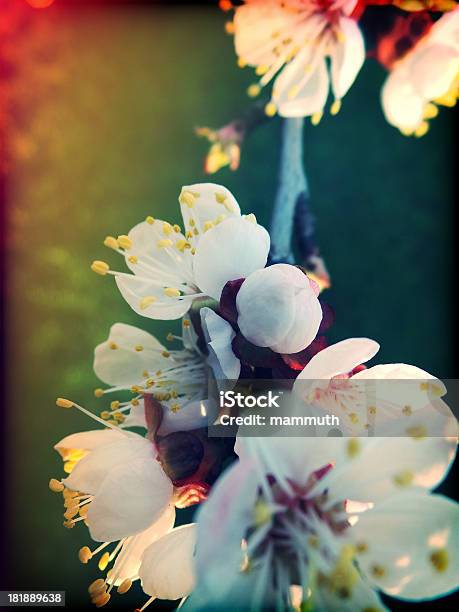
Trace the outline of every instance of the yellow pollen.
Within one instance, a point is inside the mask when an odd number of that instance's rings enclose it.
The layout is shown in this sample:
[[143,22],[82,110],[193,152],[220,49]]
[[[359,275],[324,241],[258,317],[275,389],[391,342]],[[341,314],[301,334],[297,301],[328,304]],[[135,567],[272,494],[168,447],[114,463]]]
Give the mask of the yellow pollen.
[[416,129],[414,133],[415,137],[421,137],[425,135],[429,130],[429,124],[427,121],[423,121]]
[[175,403],[171,405],[171,410],[174,414],[180,410],[180,405],[179,403]]
[[109,266],[106,262],[98,260],[95,260],[91,265],[91,270],[96,273],[103,276],[107,274],[109,270]]
[[112,410],[115,410],[119,408],[120,404],[121,403],[117,400],[115,400],[111,402],[110,406]]
[[260,94],[261,90],[261,89],[260,85],[256,84],[252,84],[248,87],[247,91],[247,95],[251,98],[254,98],[258,96]]
[[413,472],[408,470],[405,470],[400,472],[393,477],[393,480],[395,484],[401,487],[404,487],[409,486],[413,483],[414,476]]
[[104,390],[100,388],[98,388],[94,390],[94,396],[97,398],[101,398],[104,394]]
[[112,350],[116,350],[118,349],[118,345],[114,342],[110,342],[109,344],[109,348]]
[[135,347],[135,351],[138,352],[142,352],[144,349],[145,348],[141,345],[136,345]]
[[289,100],[293,99],[298,95],[299,91],[299,87],[297,85],[293,85],[288,92],[287,96]]
[[423,426],[414,426],[406,429],[406,433],[413,439],[416,440],[420,440],[424,439],[427,435],[427,429]]
[[87,564],[90,559],[92,558],[92,554],[91,551],[88,546],[83,546],[79,551],[78,556],[81,563],[86,564]]
[[237,64],[239,68],[245,68],[247,66],[247,62],[242,58],[238,58],[237,60]]
[[104,580],[100,578],[94,581],[89,585],[88,590],[89,594],[93,596],[96,594],[102,592],[100,591],[105,591],[106,586]]
[[70,529],[72,529],[75,525],[74,521],[72,520],[65,520],[63,524],[65,528]]
[[89,509],[89,504],[85,504],[79,508],[79,515],[82,517],[86,517],[87,514]]
[[274,117],[277,112],[277,108],[274,102],[270,102],[268,103],[267,103],[264,109],[265,114],[269,117]]
[[100,557],[98,565],[99,570],[104,571],[106,568],[110,560],[110,553],[108,552],[106,552]]
[[183,190],[179,197],[179,202],[186,205],[190,208],[194,207],[195,200],[195,196],[189,191],[184,191]]
[[411,406],[407,405],[402,409],[403,414],[407,416],[410,416],[412,414],[412,410]]
[[170,332],[169,332],[166,337],[166,339],[168,342],[172,342],[174,339],[174,334],[173,334]]
[[206,221],[204,224],[204,232],[205,232],[214,227],[214,223],[211,221]]
[[437,572],[441,573],[445,571],[448,567],[449,563],[449,557],[447,549],[440,549],[430,554],[430,561],[433,566]]
[[341,109],[342,103],[340,99],[336,99],[332,104],[330,110],[330,114],[334,116],[335,116],[339,113]]
[[166,235],[170,235],[173,231],[173,229],[170,223],[166,222],[163,222],[163,233]]
[[161,351],[163,352],[161,353],[163,357],[168,358],[170,357],[170,353],[168,351],[164,350],[165,351]]
[[119,235],[117,239],[119,244],[123,249],[128,250],[133,247],[132,246],[132,242],[130,238],[126,235]]
[[139,386],[135,385],[134,384],[131,388],[131,392],[136,394],[140,393],[141,389]]
[[54,478],[51,478],[49,482],[49,488],[52,492],[56,492],[56,493],[64,491],[65,488],[62,482]]
[[189,328],[191,324],[189,319],[184,319],[182,324],[183,324],[184,329],[185,328]]
[[144,310],[151,306],[158,299],[154,296],[146,296],[140,299],[139,306],[141,310]]
[[72,401],[64,398],[59,397],[59,398],[56,399],[56,405],[62,408],[72,408],[74,404],[73,403]]
[[423,382],[421,383],[420,384],[420,390],[423,391],[428,391],[429,389],[429,383]]
[[149,378],[146,380],[146,384],[147,388],[150,388],[155,385],[155,382],[153,378]]
[[137,256],[131,255],[130,257],[129,255],[128,261],[133,264],[137,264],[138,263],[138,259]]
[[70,474],[73,470],[75,466],[78,463],[75,461],[66,461],[63,466],[63,467],[65,473]]
[[371,406],[369,407],[368,408],[368,413],[372,415],[375,415],[377,411],[375,406]]
[[150,216],[147,216],[145,220],[147,224],[153,225],[155,221],[154,217]]
[[97,608],[105,606],[108,602],[110,600],[111,596],[108,592],[106,592],[101,595],[93,600],[93,602]]
[[265,501],[260,499],[255,503],[254,510],[254,522],[257,527],[259,527],[265,524],[271,520],[272,513],[269,507]]
[[267,73],[269,69],[269,66],[265,65],[260,65],[256,67],[255,73],[259,76],[261,76]]
[[433,384],[431,385],[430,386],[431,392],[436,396],[440,397],[443,395],[443,391],[440,386]]
[[115,250],[119,248],[119,245],[117,240],[112,236],[107,236],[104,241],[104,245],[107,247]]
[[358,542],[356,545],[356,551],[358,554],[362,554],[368,551],[368,545],[364,542]]
[[131,404],[133,406],[138,406],[139,404],[139,400],[135,399],[132,399]]
[[234,34],[235,30],[235,27],[234,22],[230,21],[229,21],[225,23],[225,29],[226,33],[231,34],[229,35]]
[[192,255],[195,255],[196,251],[195,247],[194,249],[193,247],[190,252],[191,252]]
[[180,251],[183,252],[187,244],[190,244],[184,239],[180,239],[175,243],[175,247]]
[[215,198],[216,202],[220,204],[224,204],[227,198],[228,197],[226,193],[222,192],[215,192]]
[[313,126],[317,126],[320,122],[323,116],[323,112],[321,111],[314,113],[311,117],[311,122]]
[[177,288],[170,287],[166,287],[164,290],[164,295],[171,298],[175,298],[180,297],[181,293],[180,292]]
[[107,420],[111,417],[110,412],[105,410],[100,413],[100,417],[105,420]]
[[359,453],[361,449],[361,446],[359,440],[355,438],[352,438],[348,441],[347,446],[347,453],[348,457],[352,459],[356,457]]
[[359,421],[358,417],[356,413],[351,413],[348,415],[350,419],[353,424],[357,424]]
[[64,518],[69,519],[73,519],[78,513],[78,507],[75,505],[73,505],[69,507],[64,514]]
[[131,580],[127,578],[118,586],[117,590],[118,594],[124,594],[129,591],[132,585],[132,580]]
[[172,240],[168,239],[161,239],[157,241],[157,247],[160,248],[167,248],[173,246],[173,244]]
[[381,578],[385,576],[386,574],[386,569],[381,565],[377,564],[373,564],[370,570],[372,575],[376,578]]
[[174,232],[176,233],[180,233],[181,231],[181,229],[179,225],[178,224],[174,224],[173,227]]
[[189,222],[189,226],[194,228],[196,224],[195,220],[192,218],[190,218]]
[[[198,228],[195,227],[193,230],[193,236],[195,236],[199,235],[199,231]],[[226,207],[226,204],[225,205]]]
[[424,109],[423,116],[425,119],[430,119],[434,118],[438,115],[439,111],[438,107],[434,104],[432,103],[428,103],[425,107]]

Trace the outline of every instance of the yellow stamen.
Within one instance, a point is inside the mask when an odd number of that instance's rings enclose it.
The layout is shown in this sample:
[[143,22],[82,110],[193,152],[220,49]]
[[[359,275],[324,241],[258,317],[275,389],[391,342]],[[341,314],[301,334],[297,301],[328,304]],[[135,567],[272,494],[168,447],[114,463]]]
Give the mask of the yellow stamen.
[[413,482],[414,476],[413,472],[412,472],[408,470],[404,470],[395,475],[393,478],[394,483],[399,486],[402,487],[410,486]]
[[106,587],[105,582],[103,579],[99,578],[94,581],[89,585],[88,590],[89,594],[93,596],[105,590]]
[[144,349],[145,348],[141,345],[136,345],[135,347],[135,351],[138,352],[142,352]]
[[359,453],[361,449],[361,446],[359,440],[355,438],[352,438],[348,440],[347,445],[347,453],[348,457],[352,459],[356,457]]
[[168,358],[170,357],[170,353],[168,351],[164,350],[165,351],[161,351],[163,352],[161,353],[164,358]]
[[121,403],[117,400],[115,400],[111,402],[110,406],[112,410],[115,410],[119,408],[120,404]]
[[131,255],[130,257],[129,255],[128,261],[133,264],[137,264],[138,263],[138,259],[137,256]]
[[98,567],[101,571],[104,571],[106,568],[110,560],[110,554],[109,552],[105,552],[100,558],[99,560]]
[[105,262],[99,260],[95,260],[91,265],[91,270],[96,273],[103,276],[107,274],[109,270],[109,265]]
[[91,551],[88,546],[83,546],[79,551],[78,556],[81,563],[86,564],[87,564],[92,557],[92,555]]
[[274,117],[277,112],[277,108],[275,104],[276,103],[270,102],[268,103],[267,103],[264,109],[265,114],[269,117]]
[[101,398],[104,394],[104,390],[100,388],[98,388],[94,390],[94,394],[96,398]]
[[341,100],[337,99],[332,103],[330,110],[330,114],[334,116],[335,116],[340,112],[342,104]]
[[204,229],[203,231],[205,232],[214,227],[214,223],[211,221],[206,221],[204,224]]
[[433,566],[437,572],[441,573],[445,571],[448,567],[449,563],[449,557],[447,549],[440,549],[430,554],[430,561]]
[[429,130],[429,124],[427,121],[423,121],[415,131],[414,134],[417,138],[424,136]]
[[56,399],[56,405],[62,408],[72,408],[74,404],[72,401],[64,398],[60,398],[60,397]]
[[194,207],[195,200],[195,196],[189,191],[184,191],[183,190],[179,197],[179,202],[186,205],[190,208]]
[[151,306],[158,299],[154,296],[146,296],[142,298],[141,299],[139,304],[140,310],[144,310]]
[[117,590],[118,594],[124,594],[129,591],[132,585],[132,580],[131,580],[127,578],[118,586]]
[[314,113],[311,117],[311,122],[313,126],[317,126],[320,122],[323,116],[323,112],[321,111]]
[[173,298],[180,297],[181,293],[180,292],[177,288],[169,287],[168,287],[164,289],[164,294],[165,296]]
[[52,492],[56,492],[56,493],[64,491],[65,488],[62,482],[54,478],[51,478],[49,482],[49,488]]
[[119,245],[117,240],[112,236],[107,236],[104,241],[104,245],[107,247],[115,250],[119,248]]
[[108,602],[110,600],[111,596],[108,592],[106,592],[101,595],[93,600],[94,605],[98,608],[101,607],[105,606]]
[[147,216],[145,220],[148,224],[153,225],[155,221],[154,217],[150,216]]
[[247,90],[247,94],[250,98],[254,98],[258,96],[260,94],[261,90],[261,86],[255,83],[250,85]]
[[133,247],[132,246],[132,242],[130,238],[126,235],[119,235],[117,239],[119,244],[123,249],[128,250]]
[[109,344],[109,348],[112,350],[116,350],[118,349],[118,345],[114,342],[110,342]]
[[170,235],[173,231],[173,229],[170,223],[166,222],[163,222],[163,226],[162,229],[164,234],[166,235]]

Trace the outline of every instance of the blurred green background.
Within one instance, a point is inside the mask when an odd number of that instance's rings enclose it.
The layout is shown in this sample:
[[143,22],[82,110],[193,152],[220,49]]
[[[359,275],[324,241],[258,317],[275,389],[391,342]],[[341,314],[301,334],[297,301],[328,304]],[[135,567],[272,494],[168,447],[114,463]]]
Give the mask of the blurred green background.
[[[88,269],[92,259],[106,259],[120,270],[123,262],[101,245],[106,234],[120,235],[148,214],[179,222],[177,198],[181,185],[207,180],[202,169],[206,143],[194,137],[193,128],[198,125],[221,126],[247,108],[246,88],[254,79],[252,71],[237,69],[231,38],[223,30],[225,16],[216,8],[156,8],[112,7],[72,10],[57,5],[34,14],[28,28],[17,38],[17,69],[12,78],[17,103],[11,137],[13,157],[8,177],[8,399],[5,407],[8,421],[10,487],[5,497],[10,515],[8,525],[13,545],[7,558],[15,581],[10,588],[65,589],[74,608],[88,605],[86,587],[98,575],[96,565],[80,566],[76,551],[89,541],[84,528],[63,529],[61,497],[48,492],[48,478],[61,475],[61,462],[51,445],[68,433],[93,427],[91,423],[75,411],[60,411],[53,405],[56,395],[67,396],[97,412],[105,408],[104,400],[94,400],[93,389],[99,384],[92,371],[93,347],[105,338],[112,322],[134,323],[160,333],[176,328],[175,322],[160,324],[138,317],[122,299],[111,279],[97,276]],[[424,139],[405,139],[385,122],[378,99],[384,72],[370,60],[347,96],[338,117],[325,117],[319,127],[305,127],[306,164],[321,249],[334,284],[324,297],[337,310],[331,341],[364,334],[382,343],[378,362],[401,361],[417,365],[442,377],[454,377],[452,334],[452,115],[443,110]],[[274,119],[254,133],[244,144],[239,172],[222,171],[210,180],[226,185],[236,196],[244,213],[255,212],[261,223],[268,224],[276,185],[280,121]],[[144,602],[139,590],[114,599],[110,606],[135,608]]]

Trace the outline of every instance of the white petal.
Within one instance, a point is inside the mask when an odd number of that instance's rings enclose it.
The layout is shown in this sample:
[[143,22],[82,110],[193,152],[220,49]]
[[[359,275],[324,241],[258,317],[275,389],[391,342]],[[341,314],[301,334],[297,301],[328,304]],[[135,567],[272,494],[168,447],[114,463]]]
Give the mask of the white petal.
[[194,271],[196,282],[203,292],[219,301],[223,287],[228,281],[246,277],[253,272],[265,266],[269,250],[270,241],[268,232],[261,226],[253,223],[244,218],[235,218],[224,221],[204,234],[201,239],[194,258]]
[[[146,275],[151,275],[157,280],[163,280],[165,286],[169,286],[172,281],[176,284],[186,281],[186,275],[191,272],[191,255],[188,250],[180,251],[173,247],[166,249],[158,246],[158,242],[165,239],[170,239],[174,243],[185,240],[185,236],[180,232],[173,231],[169,223],[156,218],[153,223],[143,222],[132,228],[128,235],[132,243],[132,247],[126,251],[126,264],[135,274]],[[137,257],[139,263],[133,263],[128,259],[133,256]]]
[[411,59],[411,76],[414,88],[418,93],[424,97],[426,101],[441,97],[449,91],[455,80],[459,70],[459,49],[445,45],[437,44],[424,47],[414,54]]
[[456,452],[457,440],[437,437],[419,439],[397,437],[366,439],[362,438],[342,439],[347,451],[338,460],[336,467],[328,473],[321,483],[321,487],[329,488],[330,504],[347,499],[362,502],[374,502],[388,498],[405,490],[432,489],[440,483],[448,471]]
[[343,41],[337,41],[334,46],[332,54],[331,67],[331,80],[335,98],[339,99],[343,98],[353,83],[365,60],[365,52],[363,36],[358,25],[354,19],[341,16],[339,25]]
[[273,100],[277,107],[279,115],[286,117],[300,117],[311,116],[316,113],[322,112],[327,100],[329,89],[329,77],[326,65],[325,58],[315,54],[314,49],[307,49],[289,64],[276,79],[273,88]]
[[238,314],[238,325],[242,333],[249,341],[258,346],[269,347],[278,352],[291,353],[300,351],[308,346],[317,333],[322,316],[320,305],[306,275],[296,267],[285,264],[278,264],[257,271],[250,275],[241,286],[236,299]]
[[408,70],[402,64],[395,67],[386,80],[381,92],[381,100],[383,111],[388,122],[399,129],[413,131],[422,123],[425,104],[424,97],[414,90],[410,78],[409,68]]
[[176,412],[172,412],[165,404],[163,407],[163,419],[160,427],[158,431],[158,435],[167,435],[176,431],[188,431],[208,426],[208,400],[199,400],[197,401],[189,402],[182,405],[181,409]]
[[147,429],[147,426],[145,414],[145,409],[143,400],[139,399],[139,403],[136,405],[131,407],[130,411],[122,425],[123,428],[132,427],[141,427]]
[[144,378],[143,371],[155,371],[167,367],[168,361],[161,354],[166,348],[150,334],[136,327],[121,323],[116,323],[111,327],[108,339],[95,348],[94,369],[97,376],[105,383],[115,386],[125,386],[129,387],[136,384]]
[[152,543],[145,551],[139,573],[142,583],[143,590],[148,594],[163,600],[175,600],[189,595],[194,588],[194,554],[196,543],[196,524],[188,524],[174,529],[169,533]]
[[208,363],[212,369],[217,380],[227,379],[236,381],[239,377],[241,366],[239,359],[236,357],[232,349],[232,341],[235,336],[235,332],[230,324],[211,309],[206,307],[201,309],[201,323],[209,351]]
[[[137,314],[150,318],[161,320],[171,320],[180,318],[187,312],[191,304],[189,299],[169,297],[164,294],[163,287],[159,287],[156,282],[151,282],[140,280],[133,275],[115,276],[116,283],[123,297]],[[144,305],[147,303],[142,298],[156,298],[148,305]],[[164,287],[170,287],[170,283],[165,283]],[[171,288],[178,288],[174,286]]]
[[402,494],[391,499],[360,515],[359,520],[350,531],[350,535],[355,542],[366,543],[368,548],[365,552],[358,556],[359,565],[370,581],[387,593],[398,598],[417,600],[441,596],[457,588],[459,571],[459,508],[458,504],[442,496],[431,496],[418,492]]
[[159,463],[154,457],[152,448],[150,457],[141,456],[117,466],[109,471],[97,492],[95,499],[91,502],[87,515],[87,520],[91,536],[94,540],[103,542],[119,540],[127,536],[139,533],[146,529],[161,516],[171,502],[173,487],[171,482],[162,469]]
[[297,386],[302,387],[306,381],[329,380],[335,376],[351,372],[355,367],[368,361],[378,352],[380,347],[378,343],[368,338],[351,338],[339,342],[327,347],[315,355],[309,362],[298,376],[297,381],[305,381]]
[[100,429],[75,433],[65,437],[54,446],[54,448],[65,460],[66,451],[76,450],[87,451],[91,451],[101,446],[125,439],[122,433],[112,429]]
[[[186,229],[192,231],[196,229],[198,233],[191,241],[193,246],[197,248],[204,234],[206,222],[214,222],[223,216],[225,219],[233,217],[240,218],[240,208],[235,198],[227,188],[217,184],[211,183],[203,183],[183,186],[179,199],[181,208],[182,216]],[[188,194],[188,197],[183,195],[184,193]]]
[[173,527],[175,519],[175,506],[169,505],[166,509],[154,523],[144,531],[128,539],[123,545],[116,559],[113,569],[113,577],[118,576],[115,580],[115,586],[119,585],[126,579],[134,580],[138,578],[143,555],[146,549],[156,540],[164,535]]
[[83,458],[75,467],[69,477],[65,479],[65,483],[68,488],[90,494],[95,494],[112,469],[122,464],[127,463],[140,456],[149,456],[153,451],[152,443],[142,437],[132,433],[128,434],[126,433],[123,438],[96,448],[88,455]]

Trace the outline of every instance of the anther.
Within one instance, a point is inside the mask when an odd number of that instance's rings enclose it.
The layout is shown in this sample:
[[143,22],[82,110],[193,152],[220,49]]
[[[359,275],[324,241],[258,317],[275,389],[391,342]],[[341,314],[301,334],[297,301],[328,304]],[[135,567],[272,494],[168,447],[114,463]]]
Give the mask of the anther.
[[65,488],[64,484],[58,480],[54,478],[51,478],[49,482],[49,489],[53,492],[63,492]]
[[154,296],[146,296],[140,299],[139,306],[141,310],[144,310],[151,306],[158,299]]
[[117,250],[119,247],[118,241],[112,236],[107,236],[105,239],[103,244],[107,247],[112,249]]
[[115,410],[119,408],[120,404],[121,403],[117,400],[115,400],[110,403],[110,408],[113,410]]
[[105,590],[106,587],[105,582],[103,579],[99,578],[94,581],[89,585],[88,589],[88,593],[93,596],[95,596]]
[[100,388],[96,388],[94,391],[94,396],[97,398],[101,398],[104,394],[104,390]]
[[141,345],[136,345],[135,347],[135,351],[138,352],[142,352],[144,349],[145,348]]
[[128,250],[133,247],[132,246],[132,240],[126,235],[119,235],[117,239],[119,244],[123,249]]
[[93,600],[93,602],[97,608],[105,606],[108,602],[112,596],[108,593],[104,593],[100,596]]
[[137,256],[131,255],[130,257],[129,255],[128,261],[133,264],[137,264],[138,263],[138,259]]
[[127,579],[123,580],[117,589],[118,594],[124,594],[129,591],[132,585],[132,579],[131,581],[128,577]]
[[95,260],[91,265],[91,270],[96,273],[103,276],[107,274],[109,270],[109,265],[105,262],[99,260]]
[[168,351],[164,350],[165,351],[161,351],[163,352],[161,353],[163,357],[168,358],[170,357],[170,353]]
[[100,558],[98,564],[98,566],[99,570],[104,571],[106,568],[110,560],[110,554],[109,552],[105,552]]
[[165,235],[170,235],[173,231],[173,229],[170,223],[166,222],[163,222],[162,230]]
[[114,342],[110,342],[109,344],[109,348],[112,350],[116,350],[118,349],[118,345]]
[[150,216],[147,216],[145,220],[147,224],[153,225],[155,221],[154,217]]
[[330,114],[334,116],[338,114],[339,113],[341,109],[342,103],[340,99],[336,99],[332,104],[330,110]]
[[252,84],[248,87],[247,92],[247,93],[250,98],[254,98],[258,96],[260,93],[261,89],[260,85],[256,84]]
[[92,557],[92,555],[91,551],[88,546],[83,546],[79,551],[78,556],[81,563],[86,564],[87,564]]
[[180,292],[177,288],[170,287],[166,287],[164,290],[164,294],[165,296],[173,298],[180,297],[181,293]]
[[269,117],[273,117],[277,113],[277,109],[276,105],[272,102],[270,102],[265,106],[264,110],[265,114]]
[[74,404],[72,401],[64,398],[60,398],[60,397],[56,399],[56,405],[62,408],[72,408]]
[[159,241],[158,239],[157,246],[159,248],[167,248],[173,246],[173,244],[172,240],[168,239],[160,239]]
[[440,549],[430,554],[430,561],[433,566],[437,572],[441,573],[445,571],[448,567],[449,563],[449,557],[448,553],[446,549]]
[[313,126],[317,126],[320,122],[323,116],[323,112],[321,111],[314,113],[311,117],[311,122]]
[[185,204],[190,208],[194,207],[195,200],[195,196],[189,191],[184,191],[183,190],[179,197],[179,201],[181,204]]

